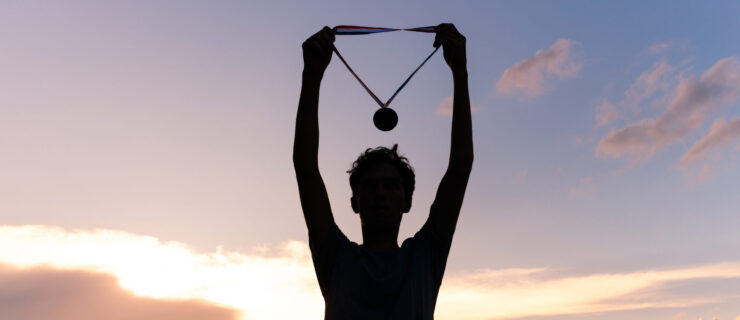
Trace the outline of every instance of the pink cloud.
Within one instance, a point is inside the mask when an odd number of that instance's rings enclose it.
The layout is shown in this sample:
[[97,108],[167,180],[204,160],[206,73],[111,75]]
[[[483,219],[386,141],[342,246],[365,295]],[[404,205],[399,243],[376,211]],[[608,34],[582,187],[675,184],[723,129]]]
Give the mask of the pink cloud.
[[[438,115],[447,116],[451,116],[453,111],[453,97],[451,96],[442,100],[438,107],[436,111]],[[479,111],[479,107],[474,104],[471,101],[471,112],[475,112]]]
[[686,173],[686,177],[688,180],[690,185],[695,185],[711,180],[714,170],[713,166],[708,164],[704,164],[700,170],[696,171],[690,171]]
[[665,53],[670,50],[679,50],[684,51],[688,49],[688,43],[684,41],[668,41],[662,42],[652,44],[646,49],[647,53],[654,55],[660,55]]
[[672,320],[681,320],[685,318],[687,314],[686,312],[681,312],[673,316]]
[[545,82],[547,78],[556,77],[560,79],[576,77],[582,68],[582,63],[574,61],[571,56],[571,48],[579,43],[572,40],[561,38],[549,47],[550,48],[538,50],[534,56],[519,62],[513,66],[505,70],[502,76],[497,83],[497,91],[505,93],[510,93],[515,91],[519,91],[528,96],[539,96],[544,90]]
[[603,99],[601,104],[595,108],[595,113],[596,127],[602,127],[610,123],[619,118],[620,114],[629,113],[635,116],[640,113],[640,103],[654,94],[659,91],[665,91],[669,89],[672,82],[668,77],[679,67],[672,66],[664,60],[660,60],[651,66],[649,70],[641,74],[630,86],[624,93],[624,98],[615,105]]
[[222,307],[195,300],[174,300],[139,297],[122,289],[117,283],[117,279],[109,275],[83,271],[65,271],[47,268],[37,268],[25,269],[6,267],[0,267],[0,305],[0,319],[32,320],[36,319],[75,320],[124,319],[198,320],[204,319],[223,320],[237,320],[240,316],[237,310]]
[[669,88],[670,82],[665,78],[678,68],[670,65],[664,60],[660,60],[651,67],[649,71],[643,72],[625,92],[624,104],[635,106],[645,99],[651,97],[657,90],[666,90]]
[[613,121],[618,117],[618,113],[614,105],[610,103],[605,99],[603,99],[601,104],[596,107],[596,113],[595,118],[597,127],[605,126]]
[[709,133],[691,147],[682,157],[679,165],[683,167],[697,160],[705,157],[708,153],[721,147],[726,146],[731,144],[740,138],[740,117],[727,121],[723,118],[717,119],[712,125]]
[[621,129],[610,131],[599,143],[596,150],[596,156],[622,157],[626,156],[637,159],[648,159],[658,150],[684,138],[703,124],[707,113],[717,111],[722,107],[736,101],[740,95],[740,60],[734,57],[720,60],[698,78],[694,76],[681,79],[664,113],[656,119],[650,118],[642,119]]
[[671,42],[663,42],[661,43],[656,43],[648,47],[647,51],[651,54],[660,54],[664,52],[671,46]]

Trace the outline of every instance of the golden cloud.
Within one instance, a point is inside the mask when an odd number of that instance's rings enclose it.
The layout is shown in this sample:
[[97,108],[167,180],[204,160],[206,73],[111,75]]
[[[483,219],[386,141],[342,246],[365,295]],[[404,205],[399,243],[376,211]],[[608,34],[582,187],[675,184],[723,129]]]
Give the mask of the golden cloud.
[[[195,299],[241,311],[245,319],[316,319],[322,317],[324,304],[315,276],[309,249],[304,241],[287,241],[275,250],[267,250],[254,254],[226,251],[222,249],[209,253],[197,253],[182,243],[161,241],[156,238],[112,230],[68,230],[47,226],[0,226],[0,262],[19,268],[46,266],[64,270],[105,273],[115,277],[120,287],[137,296],[159,299]],[[674,281],[700,280],[722,278],[740,278],[740,261],[690,267],[609,274],[592,274],[562,277],[545,268],[490,270],[481,270],[464,274],[447,274],[439,294],[435,317],[439,319],[501,319],[534,316],[578,314],[649,308],[681,307],[712,302],[718,298],[690,297],[678,300],[662,293],[660,287]],[[285,301],[290,301],[291,308],[285,308]]]
[[37,267],[28,269],[0,266],[0,304],[0,319],[29,320],[45,319],[64,320],[133,319],[184,320],[238,320],[241,312],[234,309],[219,306],[196,300],[155,299],[136,296],[122,289],[111,275],[78,270],[66,271],[45,267]]

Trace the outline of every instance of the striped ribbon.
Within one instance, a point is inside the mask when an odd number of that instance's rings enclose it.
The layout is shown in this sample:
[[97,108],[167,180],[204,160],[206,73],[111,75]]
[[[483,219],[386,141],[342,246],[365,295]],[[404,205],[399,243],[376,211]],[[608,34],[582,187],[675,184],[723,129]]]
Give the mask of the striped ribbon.
[[[367,27],[359,26],[341,25],[333,28],[336,35],[360,35],[398,31],[406,31],[430,33],[435,33],[435,27],[433,26],[404,29],[387,28]],[[393,100],[397,95],[406,85],[409,81],[424,64],[436,53],[439,48],[439,46],[435,48],[433,52],[417,67],[388,100],[384,103],[374,94],[352,69],[336,48],[332,45],[334,51],[339,58],[351,73],[360,83],[363,87],[382,109],[388,107]]]
[[387,28],[369,27],[359,26],[345,25],[335,26],[334,29],[337,35],[354,35],[367,34],[387,32],[398,31],[409,31],[416,32],[435,33],[435,27],[433,26],[422,27],[405,29]]

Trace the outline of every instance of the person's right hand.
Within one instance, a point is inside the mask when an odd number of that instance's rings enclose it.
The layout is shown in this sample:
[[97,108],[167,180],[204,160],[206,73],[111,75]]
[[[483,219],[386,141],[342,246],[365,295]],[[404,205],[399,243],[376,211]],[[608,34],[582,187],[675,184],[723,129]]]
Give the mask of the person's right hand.
[[302,44],[304,64],[304,70],[322,75],[326,69],[331,59],[333,50],[332,49],[333,45],[332,44],[335,40],[335,31],[327,26],[310,37]]
[[443,23],[435,27],[436,34],[433,46],[435,47],[442,46],[444,58],[450,68],[453,72],[465,71],[467,70],[466,55],[466,37],[459,33],[454,24],[447,23]]

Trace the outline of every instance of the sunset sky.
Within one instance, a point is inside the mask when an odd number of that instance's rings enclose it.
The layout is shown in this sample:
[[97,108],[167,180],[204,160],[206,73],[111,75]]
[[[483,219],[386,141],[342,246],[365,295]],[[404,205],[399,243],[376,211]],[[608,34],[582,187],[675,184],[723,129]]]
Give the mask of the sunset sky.
[[[10,1],[0,5],[0,319],[224,319],[323,319],[323,302],[313,268],[291,158],[302,63],[301,43],[322,27],[346,24],[378,27],[411,28],[451,22],[466,36],[475,151],[475,161],[436,307],[436,319],[740,320],[740,31],[740,3],[728,1],[531,1],[281,2],[255,1]],[[452,76],[440,52],[431,58],[392,103],[400,122],[392,132],[379,132],[371,121],[377,105],[335,56],[321,86],[319,162],[337,224],[353,242],[362,243],[359,217],[351,211],[347,169],[365,148],[397,143],[417,171],[413,206],[400,225],[399,244],[421,228],[447,165],[450,139]],[[385,101],[433,49],[434,34],[397,32],[362,36],[337,36],[335,44],[359,76]]]

